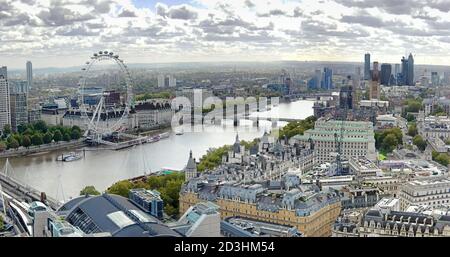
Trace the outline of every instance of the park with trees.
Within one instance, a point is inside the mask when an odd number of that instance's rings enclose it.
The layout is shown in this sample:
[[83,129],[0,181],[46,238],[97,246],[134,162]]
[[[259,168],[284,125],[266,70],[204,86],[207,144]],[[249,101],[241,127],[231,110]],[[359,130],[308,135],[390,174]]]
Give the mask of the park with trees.
[[23,147],[27,148],[31,146],[38,146],[48,144],[55,142],[77,140],[81,138],[82,134],[81,128],[77,126],[68,127],[59,125],[55,126],[46,124],[45,121],[40,120],[33,123],[27,124],[19,125],[16,132],[13,132],[9,124],[5,125],[0,140],[0,152],[9,149],[18,149],[19,147]]
[[120,195],[124,197],[128,198],[129,193],[130,189],[139,188],[143,188],[151,190],[155,190],[159,192],[164,203],[164,210],[167,215],[172,216],[177,216],[179,213],[179,195],[181,187],[184,182],[184,173],[180,172],[175,172],[170,174],[164,175],[160,175],[150,176],[145,180],[134,182],[127,180],[123,180],[115,183],[110,187],[106,191],[107,193]]

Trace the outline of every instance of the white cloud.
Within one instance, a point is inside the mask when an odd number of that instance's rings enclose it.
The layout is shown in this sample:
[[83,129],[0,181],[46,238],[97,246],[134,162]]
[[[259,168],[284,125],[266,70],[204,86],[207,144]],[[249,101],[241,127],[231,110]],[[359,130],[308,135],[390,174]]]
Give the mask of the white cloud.
[[[159,3],[152,7],[140,8],[134,6],[131,0],[3,0],[0,9],[0,54],[4,65],[22,65],[22,60],[35,58],[43,66],[53,65],[57,66],[78,65],[79,56],[88,55],[99,48],[125,53],[129,62],[138,61],[142,62],[200,60],[273,60],[286,58],[302,60],[310,58],[323,60],[340,58],[345,55],[346,60],[361,61],[364,51],[370,51],[389,62],[397,62],[405,51],[416,52],[416,60],[419,64],[422,56],[441,56],[435,60],[442,63],[450,59],[450,33],[448,29],[450,22],[450,5],[448,1],[434,0],[412,0],[408,5],[396,0],[325,0],[321,1],[309,0],[296,1],[276,0],[195,0],[193,4],[170,5]],[[72,62],[67,57],[63,63],[46,62],[61,55],[74,57]]]

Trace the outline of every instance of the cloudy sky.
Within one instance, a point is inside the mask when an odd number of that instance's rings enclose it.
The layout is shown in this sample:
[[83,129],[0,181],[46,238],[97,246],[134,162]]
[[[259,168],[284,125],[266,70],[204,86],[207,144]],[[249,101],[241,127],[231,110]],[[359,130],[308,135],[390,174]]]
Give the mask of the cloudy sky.
[[0,65],[6,65],[12,68],[24,68],[26,60],[31,60],[35,67],[57,67],[82,65],[94,51],[107,50],[120,54],[126,62],[133,63],[204,61],[270,61],[279,60],[362,61],[364,52],[369,51],[378,62],[398,63],[403,54],[413,52],[417,63],[450,65],[450,0],[444,0],[242,0],[171,0],[167,1],[141,0],[0,0]]

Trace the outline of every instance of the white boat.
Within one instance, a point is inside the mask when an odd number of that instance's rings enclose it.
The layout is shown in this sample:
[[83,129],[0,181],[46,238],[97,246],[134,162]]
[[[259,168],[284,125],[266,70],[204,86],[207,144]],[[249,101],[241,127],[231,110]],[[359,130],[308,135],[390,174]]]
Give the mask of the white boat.
[[82,158],[80,154],[77,154],[73,152],[67,154],[63,154],[57,157],[57,161],[60,161],[69,162],[78,160]]
[[183,135],[184,134],[183,130],[176,132],[176,135]]
[[159,135],[160,139],[168,138],[170,135],[170,133],[168,132],[164,132],[166,133],[162,133]]

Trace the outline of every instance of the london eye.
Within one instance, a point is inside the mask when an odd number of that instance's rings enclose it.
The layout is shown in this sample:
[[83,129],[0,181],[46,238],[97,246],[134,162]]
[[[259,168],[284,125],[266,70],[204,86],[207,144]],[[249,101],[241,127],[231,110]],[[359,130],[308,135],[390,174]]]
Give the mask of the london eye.
[[[79,104],[80,116],[83,120],[86,129],[85,136],[95,137],[96,140],[101,140],[106,135],[111,135],[116,132],[122,132],[128,129],[128,119],[132,105],[133,97],[133,92],[132,79],[129,71],[123,60],[119,58],[119,55],[106,51],[99,51],[98,53],[94,53],[86,63],[82,69],[82,74],[79,83]],[[118,91],[107,91],[102,88],[91,87],[88,80],[97,75],[94,67],[105,62],[111,62],[119,68],[119,72],[122,79]]]

